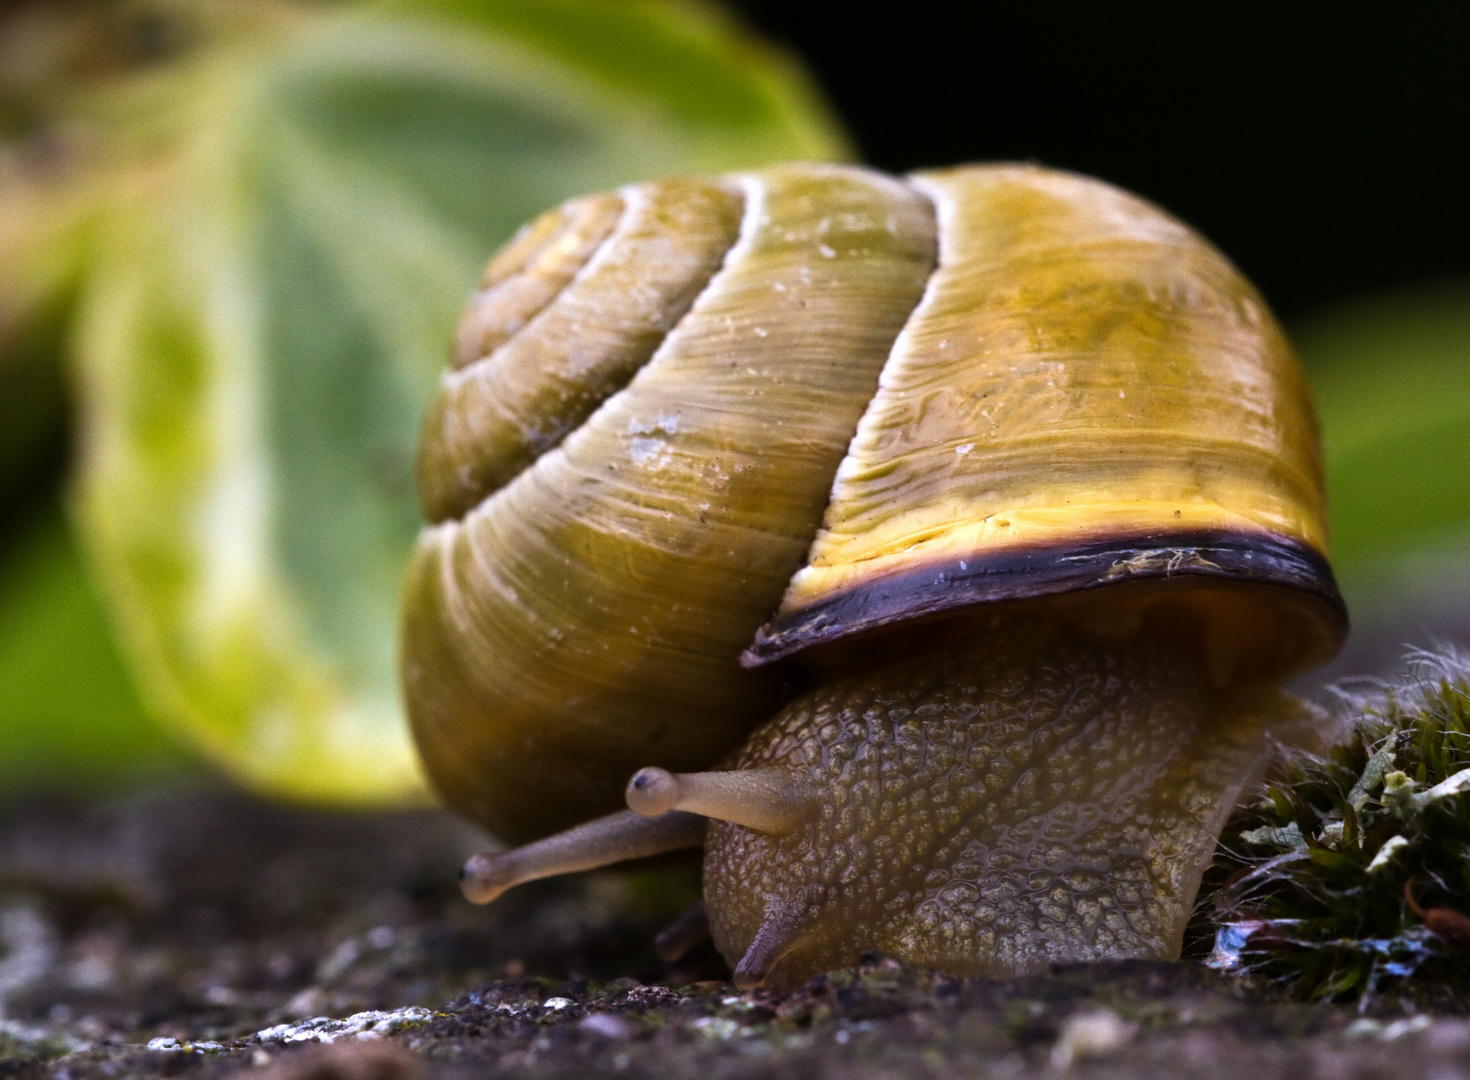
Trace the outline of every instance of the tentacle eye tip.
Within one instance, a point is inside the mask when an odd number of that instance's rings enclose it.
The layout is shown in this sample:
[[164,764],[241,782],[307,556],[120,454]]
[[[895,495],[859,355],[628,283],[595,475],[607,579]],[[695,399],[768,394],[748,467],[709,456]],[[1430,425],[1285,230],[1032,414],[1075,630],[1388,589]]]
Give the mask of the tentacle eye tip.
[[680,784],[678,779],[668,771],[657,767],[647,767],[640,770],[630,779],[625,792],[625,800],[630,809],[645,817],[656,816],[676,807],[680,794]]
[[477,904],[488,904],[522,879],[517,874],[514,862],[501,854],[482,853],[473,856],[460,868],[459,875],[461,892],[469,902]]

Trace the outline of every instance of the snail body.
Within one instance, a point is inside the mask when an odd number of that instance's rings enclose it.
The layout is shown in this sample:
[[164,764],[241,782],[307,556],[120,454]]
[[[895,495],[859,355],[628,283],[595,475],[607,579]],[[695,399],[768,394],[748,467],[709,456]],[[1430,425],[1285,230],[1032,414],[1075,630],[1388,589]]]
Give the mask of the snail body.
[[1333,654],[1346,621],[1326,560],[1322,470],[1306,383],[1280,332],[1252,288],[1198,236],[1148,204],[1097,181],[1029,166],[968,167],[899,180],[850,166],[784,166],[737,178],[668,180],[566,205],[532,225],[492,261],[425,429],[420,481],[429,520],[406,583],[402,678],[424,766],[449,804],[523,849],[471,861],[465,891],[484,901],[516,881],[703,842],[709,926],[741,985],[788,984],[877,948],[959,973],[1021,973],[1058,960],[1177,954],[1186,916],[1225,814],[1265,761],[1266,733],[1302,720],[1279,680]]

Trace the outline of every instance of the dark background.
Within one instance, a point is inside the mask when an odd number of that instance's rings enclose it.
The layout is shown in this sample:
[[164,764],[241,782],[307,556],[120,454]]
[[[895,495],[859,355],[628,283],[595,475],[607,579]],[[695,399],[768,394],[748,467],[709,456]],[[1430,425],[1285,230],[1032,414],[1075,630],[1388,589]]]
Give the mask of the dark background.
[[785,0],[736,0],[734,6],[761,32],[799,54],[821,82],[870,163],[894,171],[975,160],[1030,159],[1103,177],[1156,201],[1207,234],[1254,280],[1286,321],[1332,301],[1436,278],[1470,275],[1470,187],[1464,167],[1470,133],[1470,16],[1461,5],[1188,4],[1163,5],[893,2],[876,8]]

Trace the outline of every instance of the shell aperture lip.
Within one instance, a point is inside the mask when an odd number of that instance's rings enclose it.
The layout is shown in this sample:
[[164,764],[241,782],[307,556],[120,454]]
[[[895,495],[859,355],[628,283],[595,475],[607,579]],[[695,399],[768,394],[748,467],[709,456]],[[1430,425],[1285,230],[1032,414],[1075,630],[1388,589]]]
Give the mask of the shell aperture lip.
[[1201,532],[1110,537],[1052,546],[1019,546],[919,562],[881,577],[864,579],[811,605],[776,617],[761,628],[741,659],[747,667],[756,668],[812,648],[907,621],[930,617],[979,604],[1075,594],[1102,589],[1158,592],[1180,587],[1226,589],[1244,594],[1273,613],[1273,628],[1260,634],[1275,675],[1305,670],[1332,659],[1347,634],[1347,612],[1328,564],[1317,552],[1295,540],[1256,533]]

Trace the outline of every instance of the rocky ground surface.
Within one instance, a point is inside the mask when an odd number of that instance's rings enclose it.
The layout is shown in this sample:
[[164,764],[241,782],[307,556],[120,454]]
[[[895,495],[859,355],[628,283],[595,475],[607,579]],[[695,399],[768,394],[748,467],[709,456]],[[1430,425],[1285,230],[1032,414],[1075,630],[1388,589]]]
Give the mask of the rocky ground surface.
[[344,817],[284,809],[206,787],[152,792],[87,806],[18,803],[0,814],[0,1076],[82,1078],[144,1076],[257,1077],[261,1080],[398,1080],[499,1075],[535,1077],[1019,1077],[1071,1071],[1088,1076],[1470,1077],[1470,1022],[1451,998],[1428,1013],[1392,997],[1359,1006],[1306,1004],[1193,964],[1128,963],[1077,967],[1012,981],[956,980],[877,957],[785,996],[734,991],[723,963],[708,946],[672,967],[655,958],[650,938],[698,894],[695,867],[671,865],[524,887],[484,910],[459,899],[454,870],[478,842],[469,830],[434,812]]

